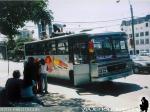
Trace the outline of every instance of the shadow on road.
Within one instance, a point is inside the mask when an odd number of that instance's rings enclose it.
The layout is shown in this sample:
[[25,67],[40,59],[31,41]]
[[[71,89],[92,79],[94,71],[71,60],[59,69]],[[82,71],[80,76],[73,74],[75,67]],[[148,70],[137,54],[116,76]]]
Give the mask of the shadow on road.
[[[48,94],[43,97],[42,98],[42,99],[45,103],[45,107],[52,107],[50,108],[54,110],[52,111],[63,112],[83,112],[83,108],[84,110],[85,108],[86,107],[90,107],[95,106],[93,107],[98,108],[102,110],[103,108],[107,108],[106,107],[101,105],[98,107],[97,107],[90,101],[79,98],[71,98],[67,99],[62,95],[54,93],[50,93],[52,94]],[[86,109],[84,112],[87,112]],[[108,107],[107,109],[109,109]],[[90,112],[89,110],[88,112]]]
[[78,94],[80,95],[84,95],[97,94],[101,96],[109,95],[117,97],[118,96],[122,94],[124,94],[140,90],[142,89],[142,87],[136,84],[131,83],[117,82],[113,82],[109,81],[105,82],[98,82],[84,85],[76,87],[72,85],[71,84],[69,81],[57,79],[49,78],[48,82],[52,84],[63,86],[70,88],[72,88],[76,89]]
[[76,88],[76,87],[72,85],[70,81],[68,80],[61,79],[48,77],[48,83],[54,84],[55,85],[64,86],[70,88]]
[[130,83],[116,82],[109,82],[111,81],[108,82],[94,83],[82,86],[82,88],[78,89],[77,93],[81,95],[85,93],[85,95],[87,91],[88,92],[100,95],[101,96],[109,95],[113,96],[117,96],[116,97],[122,94],[125,94],[131,92],[137,91],[143,88],[139,86],[140,85]]

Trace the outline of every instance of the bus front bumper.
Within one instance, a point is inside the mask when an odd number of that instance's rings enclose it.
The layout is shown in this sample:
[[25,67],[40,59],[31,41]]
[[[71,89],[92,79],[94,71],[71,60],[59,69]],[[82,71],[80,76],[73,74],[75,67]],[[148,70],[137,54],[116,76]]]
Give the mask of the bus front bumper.
[[92,80],[90,81],[95,82],[99,82],[112,80],[120,78],[126,77],[133,74],[133,72],[132,71],[128,71],[123,73],[117,73],[116,75],[112,74],[114,75],[109,75],[108,77],[108,75],[104,77],[103,75],[103,77],[99,77],[95,78],[95,77],[90,79]]

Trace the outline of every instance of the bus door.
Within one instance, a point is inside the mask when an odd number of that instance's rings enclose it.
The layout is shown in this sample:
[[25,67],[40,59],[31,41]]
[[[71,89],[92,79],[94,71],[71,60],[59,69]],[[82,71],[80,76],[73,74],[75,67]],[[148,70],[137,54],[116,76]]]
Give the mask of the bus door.
[[83,41],[73,41],[71,47],[72,45],[71,52],[72,52],[70,58],[72,58],[73,62],[73,70],[74,76],[73,81],[74,79],[74,85],[76,85],[85,84],[90,82],[89,67],[88,54],[87,43]]

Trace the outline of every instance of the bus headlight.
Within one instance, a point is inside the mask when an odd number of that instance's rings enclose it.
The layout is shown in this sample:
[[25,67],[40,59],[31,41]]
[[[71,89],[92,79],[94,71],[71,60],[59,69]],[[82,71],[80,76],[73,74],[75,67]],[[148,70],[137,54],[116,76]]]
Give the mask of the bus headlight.
[[100,74],[104,74],[108,72],[107,67],[99,67],[98,73]]

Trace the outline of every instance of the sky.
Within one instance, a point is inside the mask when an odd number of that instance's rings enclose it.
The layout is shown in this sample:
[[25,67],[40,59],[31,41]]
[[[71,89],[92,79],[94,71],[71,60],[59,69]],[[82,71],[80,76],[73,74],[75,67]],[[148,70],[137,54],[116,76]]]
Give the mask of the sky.
[[[66,25],[65,30],[66,31],[73,31],[77,32],[85,29],[96,29],[104,31],[119,31],[120,29],[120,25],[122,20],[125,20],[130,19],[131,15],[129,1],[132,5],[133,9],[133,13],[135,18],[140,17],[147,16],[145,15],[150,14],[150,0],[119,0],[121,1],[119,3],[115,2],[118,0],[49,0],[49,3],[48,8],[53,11],[53,16],[54,18],[53,23],[59,23],[64,24]],[[33,37],[38,38],[38,33],[37,26],[30,22],[28,22],[24,28],[27,29],[32,30],[30,31],[34,30],[34,34]],[[110,21],[110,20],[114,20],[115,21]],[[126,18],[128,19],[123,19]]]
[[[124,18],[130,19],[131,15],[130,9],[129,0],[120,0],[120,2],[119,3],[115,2],[118,0],[49,0],[49,9],[53,10],[54,22],[59,23],[66,24],[66,30],[80,30],[92,28],[97,29],[97,28],[107,30],[120,30],[120,26],[121,22]],[[130,0],[130,2],[133,8],[133,13],[135,18],[144,16],[148,14],[150,14],[150,0]],[[114,21],[107,21],[109,20],[116,20]],[[88,23],[81,23],[83,22],[90,22]]]

